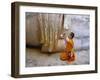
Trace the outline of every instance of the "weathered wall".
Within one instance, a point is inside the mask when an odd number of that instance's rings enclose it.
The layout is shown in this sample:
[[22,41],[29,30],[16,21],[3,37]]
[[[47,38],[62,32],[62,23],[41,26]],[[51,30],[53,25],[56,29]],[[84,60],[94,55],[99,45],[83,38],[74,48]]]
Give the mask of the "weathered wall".
[[75,44],[75,48],[78,49],[89,49],[89,16],[87,15],[65,15],[65,25],[64,25],[65,27],[67,24],[68,29],[71,29],[69,30],[75,33],[75,39],[74,37]]
[[39,28],[38,25],[39,27],[38,20],[38,16],[37,15],[39,14],[35,13],[34,14],[32,13],[26,13],[26,44],[28,45],[32,45],[36,46],[40,45],[39,37],[40,37]]

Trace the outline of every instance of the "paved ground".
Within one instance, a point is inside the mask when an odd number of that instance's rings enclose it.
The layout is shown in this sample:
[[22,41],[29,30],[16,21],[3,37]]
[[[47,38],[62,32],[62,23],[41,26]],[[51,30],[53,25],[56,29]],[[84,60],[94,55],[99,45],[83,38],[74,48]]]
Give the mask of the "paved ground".
[[[60,52],[58,53],[50,53],[52,54],[48,53],[40,53],[42,52],[38,49],[31,48],[27,48],[26,51],[26,67],[30,67],[43,66],[56,66],[61,65],[59,66],[64,65],[69,65],[65,62],[67,61],[61,61],[59,58]],[[73,62],[73,66],[74,65],[89,64],[89,51],[87,50],[82,50],[80,51],[76,51],[77,55],[77,59],[74,64]]]

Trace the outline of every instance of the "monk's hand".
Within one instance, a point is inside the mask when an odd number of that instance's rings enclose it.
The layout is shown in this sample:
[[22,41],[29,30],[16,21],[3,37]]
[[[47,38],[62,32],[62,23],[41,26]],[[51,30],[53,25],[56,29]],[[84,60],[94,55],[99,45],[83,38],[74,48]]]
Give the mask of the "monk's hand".
[[69,52],[68,54],[69,58],[72,58],[74,54],[72,53],[74,52]]

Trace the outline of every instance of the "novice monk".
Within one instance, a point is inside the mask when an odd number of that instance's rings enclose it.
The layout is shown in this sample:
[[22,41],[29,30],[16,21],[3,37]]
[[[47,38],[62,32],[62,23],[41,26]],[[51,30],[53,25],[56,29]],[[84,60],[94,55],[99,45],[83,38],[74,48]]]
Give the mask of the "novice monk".
[[65,43],[66,46],[65,51],[62,52],[60,56],[60,59],[63,61],[67,61],[68,65],[69,64],[73,63],[76,59],[76,54],[74,52],[74,48],[73,50],[74,46],[74,41],[73,43],[74,33],[72,31],[65,40],[66,45]]

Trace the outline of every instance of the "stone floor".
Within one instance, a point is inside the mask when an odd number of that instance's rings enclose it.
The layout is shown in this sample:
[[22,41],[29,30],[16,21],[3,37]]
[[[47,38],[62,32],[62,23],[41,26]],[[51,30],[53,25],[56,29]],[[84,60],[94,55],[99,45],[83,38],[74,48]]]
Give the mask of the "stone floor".
[[[55,53],[40,53],[42,52],[38,49],[32,48],[26,48],[26,67],[32,67],[47,66],[55,66],[68,65],[66,62],[67,61],[61,61],[59,57],[60,53],[61,52]],[[71,65],[78,65],[85,64],[89,64],[89,50],[87,49],[88,50],[84,50],[76,51],[77,56],[77,60]]]

